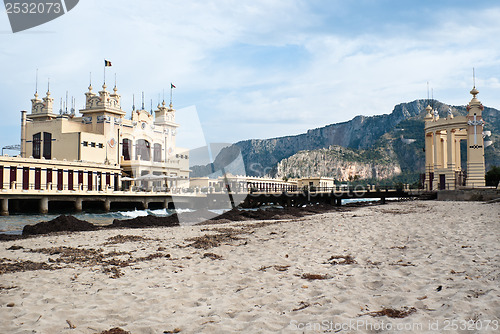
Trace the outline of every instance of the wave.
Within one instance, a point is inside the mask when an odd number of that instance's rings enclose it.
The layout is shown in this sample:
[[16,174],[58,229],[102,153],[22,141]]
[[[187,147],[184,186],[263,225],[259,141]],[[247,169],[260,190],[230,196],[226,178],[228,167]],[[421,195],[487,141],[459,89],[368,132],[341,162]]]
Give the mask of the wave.
[[133,211],[123,211],[117,212],[121,215],[125,217],[134,218],[142,216],[146,216],[148,215],[148,211],[146,210],[135,210]]
[[230,210],[228,209],[209,209],[211,210],[207,210],[214,213],[218,215],[221,215],[226,212]]
[[176,209],[175,212],[179,214],[182,213],[190,212],[194,212],[197,210],[187,209]]

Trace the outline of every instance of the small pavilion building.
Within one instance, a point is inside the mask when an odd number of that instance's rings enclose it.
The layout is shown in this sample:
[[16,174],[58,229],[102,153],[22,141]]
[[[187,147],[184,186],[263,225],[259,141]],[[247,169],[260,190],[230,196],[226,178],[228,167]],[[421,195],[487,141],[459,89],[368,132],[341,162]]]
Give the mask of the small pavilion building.
[[[425,189],[430,190],[453,190],[463,186],[468,187],[485,187],[485,173],[483,131],[484,122],[482,118],[483,104],[475,97],[479,92],[475,87],[469,92],[474,96],[467,106],[468,115],[464,116],[458,116],[454,117],[450,108],[446,118],[440,118],[437,111],[427,106],[425,120]],[[467,162],[465,172],[461,167],[461,152],[460,143],[463,139],[467,141]]]

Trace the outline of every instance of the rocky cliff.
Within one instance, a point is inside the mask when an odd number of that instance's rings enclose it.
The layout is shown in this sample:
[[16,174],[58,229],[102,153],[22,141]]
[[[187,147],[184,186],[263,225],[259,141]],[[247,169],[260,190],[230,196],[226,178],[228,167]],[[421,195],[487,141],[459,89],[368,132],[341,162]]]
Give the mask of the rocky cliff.
[[288,158],[282,160],[278,163],[276,177],[280,178],[284,177],[291,178],[318,176],[332,177],[340,181],[348,181],[360,179],[385,179],[393,177],[401,173],[401,167],[387,153],[380,150],[355,150],[338,146],[330,146],[332,147],[309,151],[301,151]]

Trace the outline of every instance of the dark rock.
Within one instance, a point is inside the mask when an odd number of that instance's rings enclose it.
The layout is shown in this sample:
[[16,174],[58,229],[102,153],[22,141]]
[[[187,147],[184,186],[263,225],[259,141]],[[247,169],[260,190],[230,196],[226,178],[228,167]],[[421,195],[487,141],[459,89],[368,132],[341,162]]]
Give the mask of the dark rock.
[[45,234],[53,232],[74,231],[89,231],[96,230],[99,228],[93,224],[86,221],[80,220],[72,216],[66,215],[61,215],[56,218],[50,221],[45,222],[41,222],[34,225],[28,225],[24,226],[23,230],[22,235],[32,235]]
[[24,239],[27,237],[19,234],[10,234],[0,233],[0,241],[10,241]]
[[121,220],[115,219],[111,225],[106,226],[106,228],[133,228],[156,227],[168,227],[179,226],[179,222],[177,214],[172,214],[171,216],[165,217],[160,217],[148,215],[149,216],[142,216],[130,219],[125,220]]

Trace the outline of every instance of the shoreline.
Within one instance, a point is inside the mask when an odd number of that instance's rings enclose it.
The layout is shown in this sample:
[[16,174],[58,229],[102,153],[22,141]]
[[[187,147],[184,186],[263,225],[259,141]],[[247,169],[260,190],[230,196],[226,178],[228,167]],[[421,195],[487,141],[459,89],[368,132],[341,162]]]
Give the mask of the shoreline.
[[[322,204],[313,204],[300,208],[289,207],[279,208],[274,207],[268,208],[258,208],[255,210],[248,210],[237,208],[232,210],[228,210],[221,214],[214,214],[201,209],[199,213],[193,212],[184,212],[180,214],[175,213],[165,216],[148,215],[122,219],[114,218],[110,224],[96,224],[83,219],[79,219],[71,214],[61,214],[50,220],[25,225],[19,233],[0,233],[0,242],[5,241],[18,240],[40,235],[47,235],[53,233],[69,233],[77,231],[94,230],[114,228],[125,228],[129,227],[138,228],[163,227],[170,227],[177,226],[176,222],[180,220],[187,220],[193,222],[188,225],[209,224],[214,224],[231,221],[263,219],[266,220],[292,216],[297,217],[313,213],[319,213],[331,211],[345,210],[345,208],[354,208],[375,205],[381,205],[380,201],[360,201],[347,203],[340,207]],[[28,226],[28,231],[24,231],[26,226]]]
[[[1,332],[18,333],[34,330],[41,333],[59,333],[69,329],[68,321],[75,326],[71,333],[96,333],[118,327],[135,334],[173,332],[176,328],[182,333],[217,332],[324,332],[327,328],[321,326],[330,323],[336,326],[358,321],[373,327],[390,323],[394,326],[423,325],[423,332],[443,332],[446,320],[467,321],[476,324],[500,320],[499,310],[500,250],[499,205],[468,202],[408,201],[361,207],[355,210],[333,211],[282,220],[237,221],[211,225],[182,226],[172,229],[114,229],[39,236],[35,238],[2,242],[0,249],[1,268],[0,305],[3,309]],[[22,271],[20,264],[42,267],[37,270]],[[355,332],[374,333],[373,329],[362,327]],[[427,326],[436,322],[439,327],[437,331]]]

